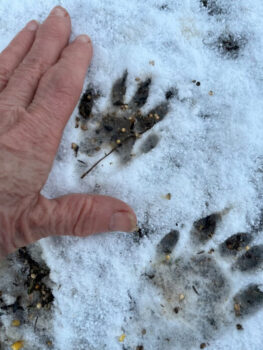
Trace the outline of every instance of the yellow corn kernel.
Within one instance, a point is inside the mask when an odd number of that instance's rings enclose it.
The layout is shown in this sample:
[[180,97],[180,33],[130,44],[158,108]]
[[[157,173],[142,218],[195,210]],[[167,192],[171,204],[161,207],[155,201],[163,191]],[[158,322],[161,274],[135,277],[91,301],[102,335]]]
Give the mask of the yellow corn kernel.
[[22,349],[24,345],[24,341],[18,341],[14,343],[11,347],[12,350],[18,350]]
[[127,335],[123,334],[119,337],[119,342],[123,342],[125,340],[126,336]]
[[20,320],[16,319],[12,321],[11,325],[14,327],[19,327],[21,323],[20,324]]
[[180,302],[181,301],[185,299],[185,298],[184,294],[180,294],[179,297]]

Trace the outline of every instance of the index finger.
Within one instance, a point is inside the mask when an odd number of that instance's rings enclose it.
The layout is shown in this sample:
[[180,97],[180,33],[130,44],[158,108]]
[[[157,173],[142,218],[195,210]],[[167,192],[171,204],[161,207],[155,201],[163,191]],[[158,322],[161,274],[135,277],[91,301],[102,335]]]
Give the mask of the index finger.
[[[81,35],[72,42],[69,46],[64,49],[58,62],[45,73],[40,82],[34,98],[28,109],[30,116],[27,121],[34,127],[36,125],[36,133],[34,137],[43,138],[43,135],[55,136],[54,141],[56,147],[58,147],[63,130],[79,99],[82,89],[86,73],[92,57],[92,46],[90,38],[85,35]],[[52,150],[56,153],[56,148]],[[39,129],[39,136],[37,134]]]

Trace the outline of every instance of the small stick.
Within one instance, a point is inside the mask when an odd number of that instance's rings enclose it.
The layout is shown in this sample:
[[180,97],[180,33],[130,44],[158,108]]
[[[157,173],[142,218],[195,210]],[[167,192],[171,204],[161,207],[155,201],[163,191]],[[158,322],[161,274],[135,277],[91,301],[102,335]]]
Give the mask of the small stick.
[[199,294],[195,286],[193,284],[192,287],[194,291],[198,296]]
[[[88,175],[97,165],[112,153],[121,145],[117,145],[117,146],[113,148],[110,152],[107,153],[101,158],[96,162],[94,163],[92,167],[87,170],[84,174],[82,174],[80,178],[82,179]],[[131,138],[137,137],[133,134],[131,135],[130,135],[125,139],[122,141],[122,145],[124,143]],[[150,127],[146,129],[142,132],[138,134],[141,135],[148,131],[150,128]]]
[[34,334],[36,331],[36,327],[38,319],[38,316],[36,316],[36,318],[34,326]]
[[86,172],[81,175],[81,179],[82,179],[92,171],[99,163],[112,153],[119,147],[117,146],[118,147],[114,147],[111,151],[107,153],[95,163],[94,163],[92,167],[87,170]]

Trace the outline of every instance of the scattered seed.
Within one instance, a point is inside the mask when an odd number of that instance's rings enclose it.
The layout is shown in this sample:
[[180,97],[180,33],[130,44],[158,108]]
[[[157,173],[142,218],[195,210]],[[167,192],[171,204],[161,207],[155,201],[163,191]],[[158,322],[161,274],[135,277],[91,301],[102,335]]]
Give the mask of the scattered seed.
[[196,80],[192,80],[193,83],[196,83]]
[[[75,156],[76,158],[78,153],[79,147],[76,143],[72,143],[71,146],[71,147],[75,153]],[[31,276],[32,278],[32,275]]]
[[[34,279],[38,276],[34,273],[32,273],[31,276],[32,279]],[[73,144],[72,143],[72,145],[73,145]]]
[[116,142],[117,144],[121,144],[121,140],[119,139],[117,139]]
[[126,128],[122,128],[121,131],[121,132],[125,133],[126,132]]
[[149,117],[152,118],[153,116],[152,112],[151,114],[150,112]]
[[36,291],[37,290],[40,288],[39,284],[36,284],[35,287]]
[[149,63],[150,64],[153,66],[155,65],[155,61],[154,60],[150,60]]
[[201,343],[200,345],[200,349],[202,349],[206,348],[206,343]]
[[207,252],[210,254],[214,253],[215,250],[212,248]]
[[165,258],[167,262],[170,261],[170,257],[171,259],[170,255],[166,255]]
[[179,307],[176,307],[172,310],[177,314],[179,311]]
[[156,120],[159,120],[160,118],[158,114],[156,113],[155,112],[154,116]]
[[136,350],[144,350],[144,346],[140,345],[136,347]]
[[186,298],[185,297],[184,294],[180,294],[179,296],[179,300],[182,301]]
[[211,96],[215,95],[214,94],[214,93],[211,89],[208,94]]
[[136,76],[135,81],[139,82],[141,80],[139,79],[141,78],[137,77]]
[[165,196],[165,197],[167,200],[171,200],[171,193],[167,193]]
[[11,347],[12,350],[18,350],[22,349],[24,345],[24,341],[18,341],[14,343],[13,343]]
[[37,309],[41,309],[42,308],[42,304],[41,303],[37,303],[36,307]]
[[80,119],[81,118],[77,117],[75,119],[75,128],[78,128],[79,126]]
[[52,341],[47,341],[47,344],[50,348],[52,345]]
[[123,342],[125,340],[126,336],[127,335],[123,334],[119,337],[119,342]]
[[21,323],[20,320],[16,319],[12,321],[11,325],[14,327],[19,327]]
[[236,328],[239,330],[243,330],[243,326],[240,324],[236,324]]
[[123,110],[127,110],[128,109],[128,105],[127,104],[123,104],[123,106],[122,104],[120,108]]
[[245,249],[247,252],[250,248],[250,246],[246,246]]
[[145,335],[147,333],[146,329],[142,329],[142,333],[141,331],[142,335]]
[[81,130],[85,131],[89,129],[88,128],[87,125],[83,124],[81,124]]
[[236,303],[234,305],[235,314],[236,316],[240,316],[240,304]]

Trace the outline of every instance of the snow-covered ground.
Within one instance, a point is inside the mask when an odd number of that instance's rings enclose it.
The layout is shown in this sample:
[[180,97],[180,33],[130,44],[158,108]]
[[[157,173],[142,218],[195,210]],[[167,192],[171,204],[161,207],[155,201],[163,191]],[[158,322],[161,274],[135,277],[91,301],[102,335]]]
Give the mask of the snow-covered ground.
[[[233,298],[239,290],[252,283],[263,284],[263,274],[261,269],[247,270],[231,269],[237,257],[221,257],[218,247],[226,238],[238,232],[250,232],[253,236],[255,245],[262,244],[262,232],[259,224],[262,207],[263,125],[263,4],[261,0],[242,0],[238,1],[214,0],[201,1],[155,0],[68,0],[14,1],[1,0],[0,5],[0,50],[5,47],[17,31],[30,19],[44,20],[51,8],[58,4],[65,6],[72,18],[72,38],[81,33],[88,33],[93,40],[94,56],[83,90],[90,84],[101,93],[95,103],[93,112],[106,114],[111,108],[111,85],[128,70],[125,102],[129,102],[136,90],[138,78],[142,81],[151,77],[149,96],[141,111],[146,113],[165,100],[165,92],[175,88],[179,93],[169,100],[169,110],[166,116],[137,140],[132,151],[134,155],[129,163],[122,164],[115,151],[82,180],[80,175],[95,162],[96,157],[87,157],[79,152],[77,159],[71,149],[71,142],[79,144],[89,132],[75,128],[76,109],[67,125],[56,160],[43,194],[52,197],[72,192],[91,192],[115,196],[129,203],[137,213],[141,235],[122,233],[103,234],[83,239],[66,237],[44,239],[40,243],[46,263],[50,267],[55,300],[49,328],[55,350],[119,350],[156,350],[199,349],[202,342],[210,349],[261,350],[263,346],[263,308],[246,317],[235,316]],[[213,213],[220,213],[221,219],[212,238],[203,245],[195,242],[190,232],[194,222]],[[163,236],[176,228],[179,232],[179,242],[163,263],[156,248]],[[203,285],[210,277],[218,280],[222,275],[224,286],[215,291],[206,291],[207,299],[198,302],[198,287],[192,288],[192,283]],[[193,258],[198,251],[215,249],[211,256],[217,267],[210,266],[205,277]],[[21,328],[20,335],[25,341],[25,349],[47,349],[29,330]],[[158,136],[158,144],[146,154],[142,151],[146,138],[153,133]],[[76,159],[85,161],[88,166],[81,165]],[[147,278],[153,269],[156,277]],[[238,330],[235,324],[242,324],[243,330]],[[2,349],[9,349],[7,342]],[[214,321],[208,320],[212,313]]]

